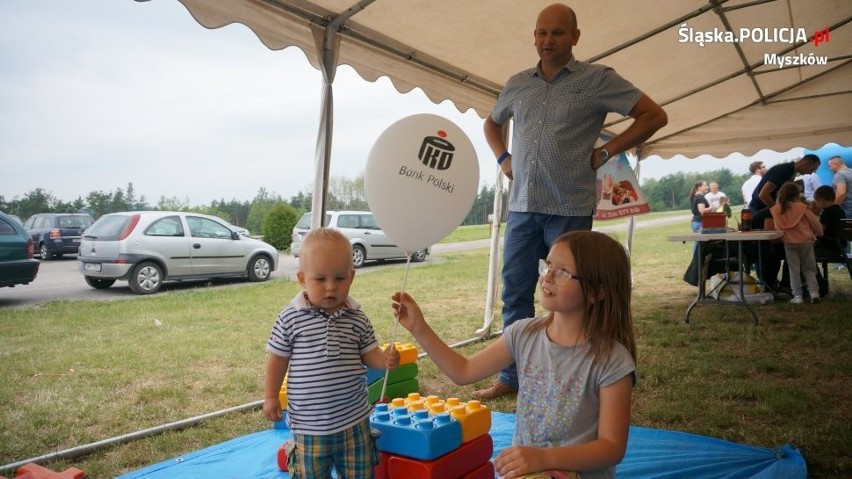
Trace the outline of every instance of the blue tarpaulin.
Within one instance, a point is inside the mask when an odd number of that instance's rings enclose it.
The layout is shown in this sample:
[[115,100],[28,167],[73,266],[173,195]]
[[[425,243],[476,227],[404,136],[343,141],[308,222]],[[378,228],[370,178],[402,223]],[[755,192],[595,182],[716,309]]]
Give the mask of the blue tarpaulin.
[[[796,448],[789,446],[771,449],[738,444],[718,439],[692,434],[631,426],[626,456],[617,469],[617,478],[658,478],[757,479],[806,479],[806,468],[804,459]],[[119,479],[189,479],[208,478],[231,479],[282,479],[290,477],[277,467],[277,449],[291,435],[288,429],[269,429],[238,438],[122,475]],[[492,412],[492,434],[495,450],[494,455],[511,444],[515,416],[511,414]]]

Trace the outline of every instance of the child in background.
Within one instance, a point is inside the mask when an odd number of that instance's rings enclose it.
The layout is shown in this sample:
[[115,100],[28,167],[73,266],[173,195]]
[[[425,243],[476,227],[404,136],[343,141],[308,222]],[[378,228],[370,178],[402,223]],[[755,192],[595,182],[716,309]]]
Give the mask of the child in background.
[[[843,221],[846,217],[845,213],[839,205],[835,204],[836,194],[833,188],[827,185],[823,185],[816,188],[813,195],[813,203],[819,211],[819,219],[823,229],[823,235],[817,238],[817,242],[814,246],[815,257],[837,257],[844,254],[845,242],[842,235]],[[817,271],[817,280],[819,284],[821,298],[828,294],[828,281]]]
[[364,365],[374,369],[393,369],[399,364],[399,354],[392,346],[384,353],[379,347],[371,324],[356,302],[348,294],[355,274],[350,243],[338,230],[320,228],[307,233],[303,243],[297,277],[303,289],[278,316],[267,343],[268,359],[265,381],[263,411],[268,420],[282,420],[282,406],[279,400],[279,392],[287,369],[288,423],[294,438],[286,447],[291,478],[330,477],[332,467],[337,468],[339,478],[372,478],[379,454],[370,430],[369,417],[373,409],[368,399]]
[[623,246],[605,234],[589,231],[577,231],[564,234],[555,241],[546,259],[539,261],[541,304],[548,311],[547,315],[518,321],[507,327],[498,339],[479,353],[467,358],[450,349],[427,324],[419,306],[408,294],[397,293],[392,297],[400,323],[411,332],[439,368],[457,385],[471,384],[499,372],[513,362],[517,363],[519,380],[516,424],[512,446],[502,451],[493,463],[500,476],[509,479],[545,472],[558,477],[576,477],[581,470],[584,478],[612,478],[625,452],[630,421],[631,391],[636,381],[635,364],[636,351],[630,306],[631,290],[630,264]]
[[817,270],[814,251],[814,243],[817,237],[822,235],[823,230],[819,221],[802,200],[802,190],[793,182],[785,182],[778,191],[777,202],[770,210],[776,229],[782,231],[787,264],[789,269],[793,297],[790,302],[796,304],[804,303],[802,287],[802,275],[804,275],[812,303],[820,303],[818,283],[816,278]]
[[824,253],[827,255],[838,255],[843,254],[844,248],[844,241],[842,238],[842,223],[846,216],[844,211],[839,205],[835,204],[836,194],[833,188],[827,185],[816,187],[814,194],[814,202],[820,210],[819,220],[823,228],[823,232],[822,236],[818,237],[815,247],[815,253]]

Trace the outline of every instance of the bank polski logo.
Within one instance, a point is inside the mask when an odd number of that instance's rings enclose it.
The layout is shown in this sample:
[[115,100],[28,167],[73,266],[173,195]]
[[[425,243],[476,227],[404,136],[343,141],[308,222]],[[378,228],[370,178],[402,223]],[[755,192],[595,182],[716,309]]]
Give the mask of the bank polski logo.
[[449,168],[452,162],[455,150],[455,146],[446,139],[447,134],[444,130],[439,130],[436,136],[427,136],[423,138],[418,154],[418,157],[423,165],[436,170],[445,170]]

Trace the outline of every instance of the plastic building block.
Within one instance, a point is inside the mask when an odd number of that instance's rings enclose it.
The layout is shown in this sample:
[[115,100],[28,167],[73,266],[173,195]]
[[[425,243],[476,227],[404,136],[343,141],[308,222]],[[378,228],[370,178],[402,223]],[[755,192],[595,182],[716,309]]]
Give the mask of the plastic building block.
[[388,462],[388,473],[390,479],[440,479],[457,478],[473,471],[480,466],[489,461],[493,453],[493,441],[490,435],[484,435],[444,455],[432,460],[424,461],[393,455]]
[[479,401],[473,400],[466,403],[460,401],[456,398],[448,398],[445,402],[438,404],[434,404],[429,407],[430,414],[438,414],[442,412],[449,412],[453,418],[457,419],[461,423],[463,432],[462,441],[464,443],[472,440],[489,432],[491,427],[491,418],[490,409]]
[[430,416],[427,410],[421,409],[410,413],[407,407],[391,407],[391,404],[377,404],[370,419],[371,427],[378,430],[380,435],[376,443],[381,451],[426,460],[434,459],[447,453],[461,446],[461,424],[446,412],[436,416]]
[[286,472],[288,471],[288,464],[286,450],[286,443],[283,443],[279,448],[277,454],[277,463],[280,470]]
[[[400,366],[407,364],[416,362],[418,354],[418,350],[413,344],[409,343],[404,344],[399,342],[395,342],[395,349],[399,350],[400,358]],[[385,350],[389,345],[388,343],[382,345],[382,350]]]
[[388,472],[388,466],[389,460],[392,456],[390,454],[383,452],[379,452],[379,463],[374,469],[374,479],[390,479]]
[[481,465],[471,472],[463,475],[458,478],[460,479],[494,479],[495,475],[495,469],[493,463],[489,461]]
[[[388,383],[384,394],[388,397],[393,397],[404,396],[419,390],[419,384],[417,379],[414,378],[395,383]],[[371,404],[375,404],[381,400],[382,381],[379,381],[368,386],[368,399]]]
[[389,402],[389,409],[406,408],[411,412],[424,409],[428,410],[431,415],[438,415],[447,412],[461,423],[463,433],[462,442],[467,442],[489,432],[491,425],[491,418],[490,409],[478,401],[462,402],[457,398],[449,398],[445,401],[436,396],[423,397],[418,393],[411,393],[403,398],[395,398]]
[[279,393],[279,401],[283,410],[287,410],[287,393],[286,391],[287,387],[288,373],[286,373],[282,383]]
[[289,429],[286,422],[287,417],[286,416],[286,410],[285,410],[283,411],[282,412],[282,419],[277,421],[273,421],[273,429]]
[[17,470],[16,475],[16,479],[83,479],[87,476],[84,471],[74,468],[69,468],[62,472],[56,472],[34,463],[28,463]]
[[[417,363],[409,363],[400,366],[393,370],[391,370],[388,376],[388,384],[393,383],[417,377],[419,369]],[[385,370],[372,369],[368,368],[367,371],[367,383],[372,384],[378,381],[384,381]]]

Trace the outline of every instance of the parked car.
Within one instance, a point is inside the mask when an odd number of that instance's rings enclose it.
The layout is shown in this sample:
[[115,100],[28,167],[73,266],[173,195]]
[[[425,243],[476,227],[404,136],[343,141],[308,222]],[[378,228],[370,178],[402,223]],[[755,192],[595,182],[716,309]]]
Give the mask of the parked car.
[[[361,267],[366,261],[392,259],[406,259],[406,253],[403,249],[392,242],[380,228],[372,213],[368,211],[327,211],[324,224],[330,227],[340,230],[349,240],[352,245],[353,264],[355,268]],[[311,213],[309,212],[303,215],[293,229],[291,248],[291,252],[295,258],[299,256],[304,235],[310,230],[311,218]],[[429,247],[411,253],[411,260],[415,262],[425,261],[430,251]]]
[[36,278],[40,264],[38,260],[34,259],[34,249],[33,242],[21,223],[10,215],[0,212],[0,287],[11,287],[28,284]]
[[109,288],[118,280],[127,280],[132,291],[138,294],[149,294],[157,292],[165,281],[175,281],[230,277],[246,277],[255,282],[266,281],[278,265],[278,251],[272,246],[262,241],[243,236],[233,230],[230,224],[217,217],[201,214],[182,212],[146,211],[107,214],[98,219],[83,235],[77,262],[79,271],[89,285],[97,289]]
[[42,260],[47,261],[65,254],[77,254],[82,232],[94,222],[93,218],[88,214],[68,213],[42,213],[31,216],[24,222],[24,226],[33,240],[35,248]]

